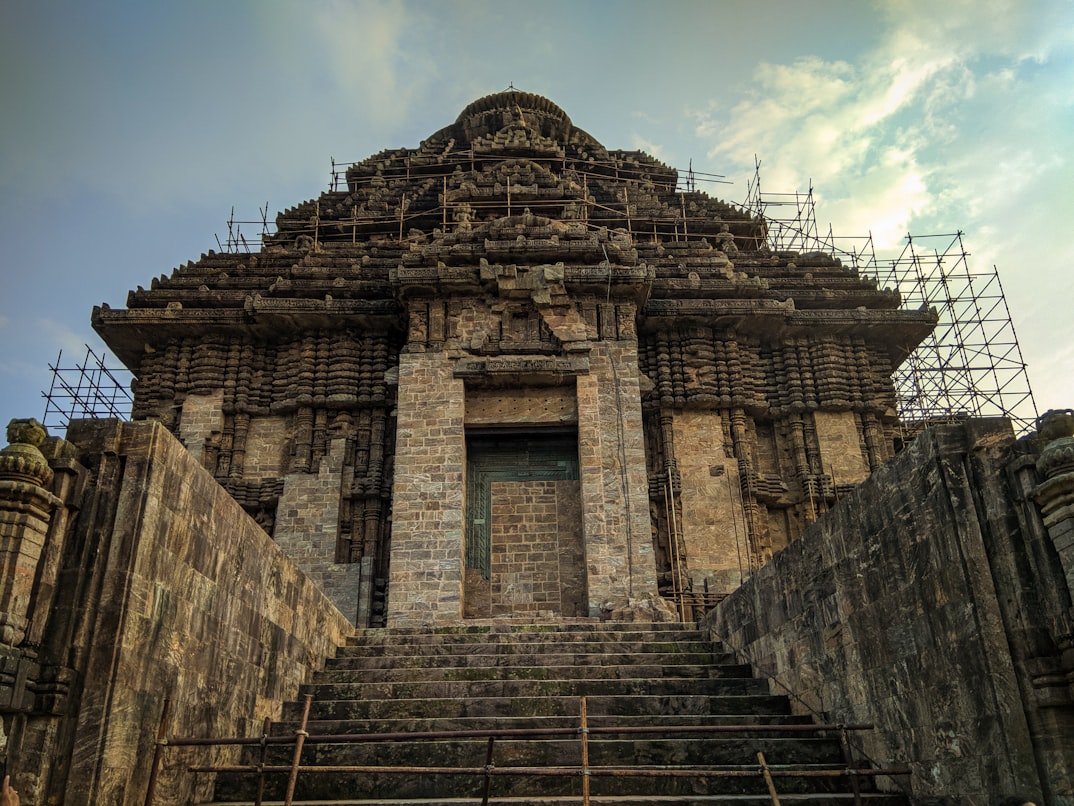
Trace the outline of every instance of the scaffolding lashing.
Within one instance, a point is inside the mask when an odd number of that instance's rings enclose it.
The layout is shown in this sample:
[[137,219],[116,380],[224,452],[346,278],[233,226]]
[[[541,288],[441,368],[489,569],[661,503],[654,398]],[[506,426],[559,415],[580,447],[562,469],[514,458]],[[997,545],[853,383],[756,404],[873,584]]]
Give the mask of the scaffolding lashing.
[[919,236],[908,235],[902,254],[893,263],[886,279],[902,293],[905,307],[933,310],[937,316],[937,326],[893,376],[899,402],[899,417],[906,426],[918,426],[970,417],[1007,417],[1020,435],[1033,431],[1037,414],[1024,362],[996,266],[982,270],[971,266],[961,231],[951,234]]
[[133,400],[131,389],[132,373],[123,367],[110,367],[106,365],[107,354],[99,355],[85,344],[85,357],[71,366],[64,366],[62,349],[58,354],[55,364],[48,365],[52,375],[49,390],[41,393],[45,400],[45,409],[41,424],[54,428],[66,428],[71,420],[105,418],[129,419]]
[[830,225],[824,238],[818,236],[812,183],[807,192],[774,194],[761,192],[760,161],[755,158],[755,174],[747,185],[747,199],[741,206],[767,223],[767,247],[776,251],[821,251],[838,259],[860,276],[899,293],[903,310],[934,310],[938,325],[893,373],[902,437],[911,437],[930,423],[954,421],[968,417],[1003,417],[1009,419],[1019,436],[1034,431],[1037,413],[1027,372],[996,266],[981,270],[971,265],[962,233],[920,236],[907,234],[901,254],[891,258],[878,257],[871,234],[855,238],[835,235]]

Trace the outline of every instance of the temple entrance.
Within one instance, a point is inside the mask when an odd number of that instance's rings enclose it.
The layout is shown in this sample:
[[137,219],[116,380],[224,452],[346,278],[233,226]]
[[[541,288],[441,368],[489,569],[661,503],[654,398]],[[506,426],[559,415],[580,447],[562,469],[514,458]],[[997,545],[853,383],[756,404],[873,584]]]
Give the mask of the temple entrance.
[[581,496],[576,433],[552,432],[529,431],[525,433],[487,431],[467,435],[466,562],[464,617],[483,618],[498,616],[551,615],[571,617],[586,615],[586,580],[581,511]]

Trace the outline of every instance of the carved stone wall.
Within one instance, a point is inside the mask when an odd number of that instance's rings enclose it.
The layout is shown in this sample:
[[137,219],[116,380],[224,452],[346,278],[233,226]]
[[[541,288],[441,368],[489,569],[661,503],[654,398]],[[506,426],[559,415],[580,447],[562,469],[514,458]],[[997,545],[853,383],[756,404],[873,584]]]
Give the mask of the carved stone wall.
[[[436,507],[454,508],[431,494],[456,476],[453,468],[427,480],[420,469],[436,461],[463,464],[463,435],[444,435],[442,419],[426,411],[434,400],[471,429],[577,427],[590,613],[603,612],[609,602],[689,590],[723,594],[796,535],[893,454],[894,393],[890,373],[935,324],[932,313],[899,310],[900,299],[824,254],[774,253],[765,246],[765,222],[700,192],[679,192],[677,172],[641,152],[607,150],[546,98],[512,90],[480,99],[417,147],[386,150],[348,168],[343,183],[278,215],[276,230],[255,254],[211,253],[130,293],[126,309],[96,308],[93,325],[138,377],[133,416],[161,420],[271,535],[283,519],[301,559],[359,624],[384,624],[387,612],[409,620],[428,607],[458,619],[458,571],[440,548],[427,556],[404,537],[426,533]],[[299,532],[317,523],[318,549],[313,557]],[[545,396],[539,413],[529,390],[556,388],[571,395]],[[332,565],[360,564],[358,572],[324,566],[332,542]],[[441,524],[455,540],[454,516]]]

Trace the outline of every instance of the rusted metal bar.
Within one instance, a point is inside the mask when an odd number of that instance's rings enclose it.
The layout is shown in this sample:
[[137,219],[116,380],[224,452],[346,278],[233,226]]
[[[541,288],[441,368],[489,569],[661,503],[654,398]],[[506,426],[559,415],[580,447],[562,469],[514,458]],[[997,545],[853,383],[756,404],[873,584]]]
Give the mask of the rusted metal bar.
[[[570,736],[577,735],[577,727],[557,728],[507,729],[351,734],[312,734],[306,737],[306,743],[352,743],[406,741],[427,739],[508,738]],[[839,725],[831,724],[771,724],[753,725],[734,725],[625,726],[589,726],[590,734],[730,733],[815,732],[863,731],[874,729],[872,724]],[[204,738],[180,738],[168,740],[168,746],[260,745],[262,740],[258,737]],[[270,744],[290,744],[294,742],[294,736],[276,736],[265,739]]]
[[847,731],[843,728],[840,732],[840,742],[844,759],[846,765],[854,799],[855,806],[862,806],[862,800],[858,777],[854,770],[855,766],[851,747],[848,740]]
[[313,696],[312,694],[305,694],[303,713],[301,719],[300,728],[296,731],[295,748],[283,806],[292,806],[292,802],[299,769],[299,764],[303,746],[307,733],[308,720]]
[[493,765],[494,737],[489,737],[486,756],[484,789],[483,789],[482,806],[488,806],[491,787]]
[[587,718],[587,704],[586,697],[582,696],[580,700],[580,725],[579,732],[581,740],[581,765],[583,800],[583,806],[590,806],[590,778],[588,741],[589,733]]
[[151,769],[144,802],[145,806],[152,806],[164,748],[168,743],[166,736],[170,718],[171,706],[171,698],[165,698],[157,732]]
[[775,787],[774,781],[766,762],[763,752],[757,751],[757,757],[773,806],[780,806],[780,802],[778,794]]
[[846,725],[818,724],[766,724],[762,725],[690,725],[668,726],[590,726],[591,734],[618,734],[691,733],[728,733],[811,732],[837,732],[843,730],[853,730],[857,731],[872,730],[874,726],[870,724]]
[[[508,776],[579,776],[579,766],[549,767],[497,767],[487,771],[485,767],[376,766],[353,765],[331,766],[298,766],[299,773],[347,773],[477,775]],[[754,766],[732,769],[722,769],[698,767],[626,767],[599,766],[588,768],[590,777],[639,777],[756,778],[762,773]],[[841,766],[837,768],[821,769],[768,768],[771,777],[803,777],[824,778],[845,777],[849,771]],[[191,772],[257,773],[257,765],[201,765],[186,768]],[[854,771],[859,776],[901,776],[910,774],[909,768],[892,768],[868,769],[862,768]],[[290,765],[265,766],[265,773],[285,773],[293,769]]]
[[267,757],[268,744],[267,740],[271,728],[272,722],[271,717],[265,717],[263,723],[263,727],[261,739],[261,752],[259,757],[258,774],[258,783],[256,796],[254,806],[262,806],[265,783],[264,770]]

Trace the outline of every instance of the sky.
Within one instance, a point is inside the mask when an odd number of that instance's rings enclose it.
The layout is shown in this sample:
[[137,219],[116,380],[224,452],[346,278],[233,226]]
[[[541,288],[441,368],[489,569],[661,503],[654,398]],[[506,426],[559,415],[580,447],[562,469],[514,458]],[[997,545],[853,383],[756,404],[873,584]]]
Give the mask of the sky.
[[[389,147],[415,147],[478,97],[513,86],[549,98],[607,148],[642,149],[674,167],[721,175],[727,182],[700,187],[711,195],[742,203],[758,159],[765,192],[813,191],[820,229],[848,236],[871,234],[877,250],[900,252],[906,238],[961,231],[973,270],[997,268],[1039,410],[1074,407],[1074,0],[739,1],[622,2],[479,0],[451,2],[308,0],[189,0],[177,3],[0,0],[0,419],[43,416],[50,363],[75,364],[89,347],[107,352],[88,324],[93,304],[124,306],[127,292],[227,241],[229,217],[252,222],[267,204],[269,216],[328,190],[332,162],[356,162]],[[256,236],[261,227],[244,223],[242,232]]]

